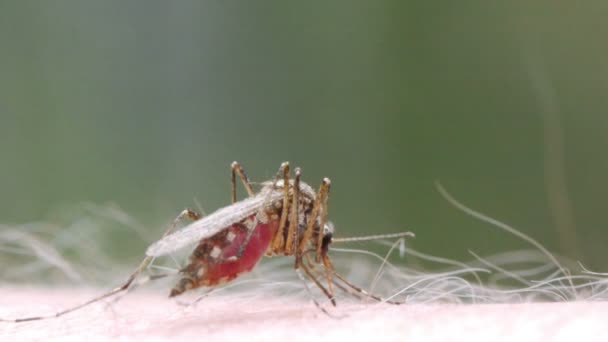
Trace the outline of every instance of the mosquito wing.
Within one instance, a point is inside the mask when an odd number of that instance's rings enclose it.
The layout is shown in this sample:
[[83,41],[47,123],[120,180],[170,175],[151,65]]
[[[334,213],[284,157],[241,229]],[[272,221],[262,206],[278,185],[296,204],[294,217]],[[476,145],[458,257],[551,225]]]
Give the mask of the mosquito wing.
[[168,235],[149,246],[146,252],[147,256],[162,256],[178,250],[203,239],[209,237],[255,213],[268,204],[283,198],[284,194],[282,191],[272,190],[262,190],[259,194],[220,209],[211,214],[200,219],[194,222],[180,230]]

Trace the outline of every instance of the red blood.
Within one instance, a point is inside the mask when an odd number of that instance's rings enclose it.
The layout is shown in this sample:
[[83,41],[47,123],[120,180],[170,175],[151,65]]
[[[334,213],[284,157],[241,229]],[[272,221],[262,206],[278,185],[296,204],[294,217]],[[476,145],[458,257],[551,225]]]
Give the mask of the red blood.
[[[278,228],[279,220],[269,220],[266,224],[260,223],[257,224],[251,237],[241,256],[238,260],[230,261],[223,261],[209,264],[205,273],[205,277],[210,284],[218,284],[232,280],[241,274],[250,271],[257,263],[265,253],[274,235]],[[220,257],[221,260],[236,256],[246,239],[248,232],[242,225],[235,224],[228,229],[236,236],[230,245],[223,248]]]

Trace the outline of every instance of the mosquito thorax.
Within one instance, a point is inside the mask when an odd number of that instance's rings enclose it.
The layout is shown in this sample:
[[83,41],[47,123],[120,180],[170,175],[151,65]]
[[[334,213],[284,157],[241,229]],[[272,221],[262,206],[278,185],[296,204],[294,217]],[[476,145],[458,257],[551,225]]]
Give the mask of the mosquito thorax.
[[[303,182],[299,182],[298,225],[306,225],[312,209],[316,194],[312,187]],[[262,183],[261,193],[284,191],[284,180],[277,180],[275,181],[270,181]],[[280,214],[283,209],[283,199],[276,200],[265,208]],[[293,205],[292,200],[295,185],[294,180],[290,180],[289,182],[288,197],[289,195],[288,206],[290,207]]]
[[[261,192],[268,191],[282,191],[284,187],[284,180],[280,179],[275,181],[267,181],[262,183],[262,188]],[[304,197],[314,200],[316,196],[316,194],[314,190],[311,186],[304,182],[300,182],[299,187],[300,194]],[[294,180],[289,180],[289,194],[293,195]]]

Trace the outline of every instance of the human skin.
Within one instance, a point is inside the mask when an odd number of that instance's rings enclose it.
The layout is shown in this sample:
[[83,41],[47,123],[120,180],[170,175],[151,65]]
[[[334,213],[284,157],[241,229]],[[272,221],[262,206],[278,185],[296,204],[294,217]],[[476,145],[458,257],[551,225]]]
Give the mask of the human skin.
[[[0,341],[23,340],[72,339],[101,340],[105,339],[142,340],[271,341],[395,341],[572,341],[576,339],[588,341],[607,341],[608,337],[605,321],[608,316],[608,303],[592,302],[462,305],[448,304],[418,304],[398,306],[355,302],[340,302],[337,308],[329,311],[338,318],[329,317],[308,301],[278,296],[262,297],[251,293],[211,295],[195,305],[183,307],[155,291],[135,291],[113,304],[97,303],[59,318],[23,323],[0,322]],[[37,289],[3,288],[0,293],[0,315],[4,319],[49,313],[83,301],[100,292],[95,290],[61,289]]]

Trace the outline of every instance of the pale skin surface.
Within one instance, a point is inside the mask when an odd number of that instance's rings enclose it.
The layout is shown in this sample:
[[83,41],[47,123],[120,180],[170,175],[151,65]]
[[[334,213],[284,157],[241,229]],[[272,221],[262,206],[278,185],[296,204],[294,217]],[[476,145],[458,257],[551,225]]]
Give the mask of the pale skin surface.
[[[218,294],[206,298],[195,306],[182,307],[156,291],[141,290],[132,293],[110,306],[98,303],[60,318],[19,324],[0,322],[0,341],[40,339],[104,340],[119,338],[123,340],[165,340],[250,341],[367,341],[601,341],[608,340],[608,330],[605,325],[608,314],[608,303],[594,302],[474,305],[406,305],[398,306],[354,303],[339,303],[339,308],[331,312],[343,318],[330,318],[308,301],[278,296],[261,298],[250,293],[231,295]],[[0,315],[5,318],[34,314],[49,313],[80,302],[98,294],[100,290],[52,290],[3,288],[0,297]]]

